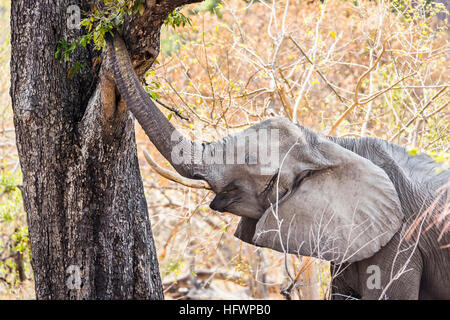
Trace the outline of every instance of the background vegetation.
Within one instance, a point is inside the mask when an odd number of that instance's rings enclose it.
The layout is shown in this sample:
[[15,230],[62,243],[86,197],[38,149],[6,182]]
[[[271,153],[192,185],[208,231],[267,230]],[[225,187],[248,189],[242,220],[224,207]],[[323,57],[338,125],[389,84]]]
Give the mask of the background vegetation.
[[[424,151],[441,163],[441,171],[449,167],[448,154],[450,148],[448,94],[449,38],[447,27],[448,13],[444,5],[426,0],[380,0],[278,1],[208,0],[200,4],[183,8],[182,13],[191,23],[164,27],[161,39],[161,52],[153,68],[147,74],[147,89],[151,95],[173,111],[161,108],[175,126],[194,139],[207,141],[218,138],[273,116],[283,116],[321,133],[339,136],[370,136],[383,138],[406,147],[412,156]],[[327,297],[329,280],[328,265],[322,261],[314,261],[315,269],[305,268],[303,258],[283,255],[266,249],[256,249],[232,237],[239,218],[209,210],[208,205],[214,194],[203,190],[189,189],[166,180],[154,172],[145,161],[141,150],[147,150],[163,167],[171,168],[148,140],[137,123],[137,137],[142,171],[163,280],[168,298],[282,298],[279,291],[295,281],[292,298],[305,298],[306,279],[313,279],[319,297]],[[21,175],[15,143],[13,121],[9,91],[9,0],[0,0],[0,69],[0,298],[22,299],[34,297],[26,219],[22,206],[20,187]]]

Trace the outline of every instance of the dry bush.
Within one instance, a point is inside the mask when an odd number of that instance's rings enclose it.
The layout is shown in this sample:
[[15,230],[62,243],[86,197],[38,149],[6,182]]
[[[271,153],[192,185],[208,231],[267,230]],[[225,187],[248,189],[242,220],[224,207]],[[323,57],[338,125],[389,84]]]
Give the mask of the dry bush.
[[[411,155],[425,150],[441,161],[446,160],[449,145],[448,124],[448,98],[446,70],[448,66],[448,37],[442,23],[437,26],[432,13],[421,5],[412,6],[411,2],[333,1],[321,2],[277,1],[245,2],[236,0],[224,2],[220,7],[220,20],[215,14],[203,13],[189,16],[189,8],[183,11],[193,20],[193,27],[164,31],[162,42],[163,51],[148,78],[149,86],[164,104],[177,108],[189,121],[181,119],[166,110],[171,121],[193,139],[208,141],[219,138],[273,116],[283,116],[324,134],[333,133],[338,136],[375,136],[409,147]],[[180,274],[181,278],[197,269],[224,270],[241,273],[248,296],[281,298],[278,291],[289,283],[287,273],[300,276],[295,286],[302,288],[302,277],[296,271],[301,263],[296,257],[285,259],[284,255],[243,244],[231,236],[239,218],[211,211],[207,206],[214,196],[209,192],[180,187],[156,175],[142,162],[154,230],[159,251],[162,274],[166,282]],[[139,147],[148,150],[161,166],[170,167],[139,130]],[[316,262],[319,266],[320,298],[326,295],[329,278],[326,263]]]

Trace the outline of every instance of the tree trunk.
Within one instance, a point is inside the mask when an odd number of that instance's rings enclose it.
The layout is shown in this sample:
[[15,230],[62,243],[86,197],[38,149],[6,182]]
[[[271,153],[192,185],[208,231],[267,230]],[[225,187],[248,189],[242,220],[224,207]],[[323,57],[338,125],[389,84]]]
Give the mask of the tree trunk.
[[[23,199],[28,221],[36,294],[37,299],[163,299],[163,294],[155,248],[137,158],[133,118],[118,95],[106,60],[98,67],[93,62],[98,54],[92,48],[76,50],[70,63],[61,63],[55,59],[56,43],[62,39],[73,40],[81,33],[80,29],[69,30],[67,22],[67,7],[74,4],[85,10],[89,10],[88,1],[61,0],[55,1],[13,0],[11,6],[11,92],[18,149],[23,176]],[[159,49],[160,28],[167,14],[182,4],[196,1],[147,1],[144,15],[128,18],[123,27],[122,33],[140,76],[148,69]],[[68,71],[75,60],[87,66],[83,73],[70,76]]]
[[307,259],[313,262],[308,265],[303,273],[303,285],[300,289],[301,295],[302,300],[319,300],[319,293],[318,272],[318,268],[317,263],[312,257]]

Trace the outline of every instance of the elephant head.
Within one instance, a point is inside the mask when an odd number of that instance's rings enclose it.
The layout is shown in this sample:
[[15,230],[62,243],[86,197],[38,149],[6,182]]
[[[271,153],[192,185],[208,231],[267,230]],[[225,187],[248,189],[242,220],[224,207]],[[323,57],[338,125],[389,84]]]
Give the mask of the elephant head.
[[116,84],[127,105],[155,146],[180,174],[191,179],[201,179],[207,181],[216,195],[210,206],[214,210],[230,212],[242,217],[235,234],[238,238],[258,246],[271,248],[278,251],[316,257],[340,263],[357,261],[371,256],[389,241],[402,225],[402,213],[397,193],[392,183],[384,171],[370,161],[354,153],[325,137],[283,119],[273,119],[262,122],[239,133],[228,136],[218,141],[202,143],[192,141],[181,135],[158,109],[143,88],[133,68],[125,44],[117,35],[107,46],[113,68]]

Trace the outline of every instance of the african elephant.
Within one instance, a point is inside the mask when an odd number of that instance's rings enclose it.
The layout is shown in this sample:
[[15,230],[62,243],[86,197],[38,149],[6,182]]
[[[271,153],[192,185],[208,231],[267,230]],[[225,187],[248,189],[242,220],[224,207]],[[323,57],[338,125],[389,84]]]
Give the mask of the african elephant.
[[[323,136],[283,119],[271,119],[255,125],[241,132],[213,142],[195,142],[181,135],[155,105],[143,88],[133,68],[125,44],[118,35],[108,40],[107,51],[113,70],[116,84],[123,99],[150,139],[160,152],[173,166],[178,173],[187,178],[207,181],[216,195],[210,206],[213,210],[229,212],[242,217],[234,235],[247,243],[284,252],[330,260],[332,268],[332,297],[336,299],[349,298],[376,299],[450,299],[450,250],[440,247],[450,242],[449,234],[440,234],[439,226],[431,223],[442,203],[433,203],[438,189],[449,181],[449,170],[438,171],[438,166],[431,158],[422,154],[412,157],[401,147],[376,138],[339,138]],[[271,149],[275,155],[274,161],[268,165],[260,161],[251,146],[254,140],[259,150]],[[432,204],[435,210],[425,211]]]

